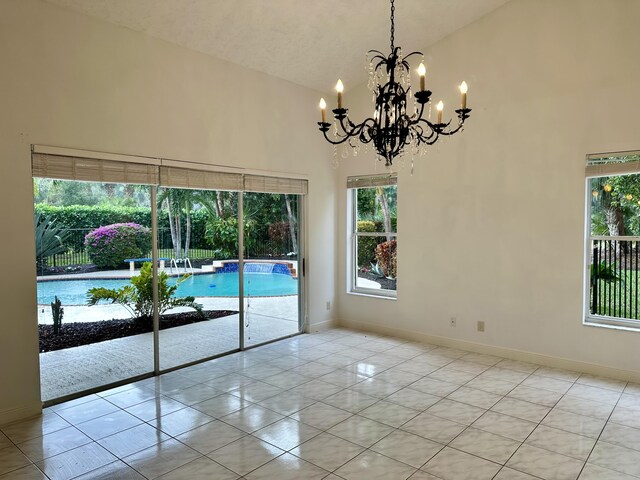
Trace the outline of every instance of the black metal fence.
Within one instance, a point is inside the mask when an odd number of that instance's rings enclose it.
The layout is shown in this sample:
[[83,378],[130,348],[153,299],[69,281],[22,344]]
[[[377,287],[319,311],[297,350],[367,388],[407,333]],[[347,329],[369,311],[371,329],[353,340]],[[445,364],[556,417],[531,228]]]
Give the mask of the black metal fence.
[[623,319],[640,320],[640,238],[630,237],[592,237],[591,244],[590,289],[590,314]]
[[[64,244],[67,248],[66,252],[50,256],[46,260],[46,266],[61,267],[75,265],[86,265],[92,263],[84,247],[84,237],[94,229],[92,228],[85,228],[83,229],[66,229],[64,235]],[[282,241],[276,241],[268,239],[249,238],[245,239],[245,257],[256,259],[279,258],[296,258],[290,254],[295,251],[290,240]],[[220,252],[211,248],[207,248],[205,239],[192,237],[188,255],[192,259],[220,259]],[[170,229],[158,229],[158,245],[160,257],[175,257]],[[151,257],[151,252],[147,252],[146,256]],[[186,241],[183,235],[182,242]]]

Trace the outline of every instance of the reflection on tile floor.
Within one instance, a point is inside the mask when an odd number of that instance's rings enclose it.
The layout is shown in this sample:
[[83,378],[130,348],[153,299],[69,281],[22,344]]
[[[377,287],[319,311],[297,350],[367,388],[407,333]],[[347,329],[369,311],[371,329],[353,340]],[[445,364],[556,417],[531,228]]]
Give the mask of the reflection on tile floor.
[[335,329],[314,334],[299,336],[51,407],[40,417],[0,427],[0,480],[17,479],[269,479],[388,480],[461,479],[632,480],[640,477],[640,385],[425,344],[340,329]]

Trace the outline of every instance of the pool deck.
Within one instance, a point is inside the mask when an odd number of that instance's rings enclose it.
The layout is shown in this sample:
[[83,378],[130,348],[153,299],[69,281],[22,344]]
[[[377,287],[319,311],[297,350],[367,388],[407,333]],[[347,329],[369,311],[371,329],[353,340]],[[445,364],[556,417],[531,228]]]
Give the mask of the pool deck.
[[[53,275],[37,276],[37,281],[72,280],[83,280],[96,278],[97,279],[124,279],[139,275],[140,269],[131,270],[128,268],[115,270],[105,270],[82,273],[69,273]],[[215,261],[210,264],[205,266],[208,268],[193,268],[193,274],[197,274],[212,273],[213,269],[223,267],[223,262],[229,262],[226,260],[221,261]],[[177,276],[191,273],[191,271],[182,267],[172,272],[168,265],[163,269],[158,269],[172,276]],[[279,263],[284,262],[292,264],[294,269],[298,270],[298,262],[295,260],[274,260],[272,263]],[[253,260],[247,259],[245,263],[251,262],[258,263],[270,263],[268,260]]]

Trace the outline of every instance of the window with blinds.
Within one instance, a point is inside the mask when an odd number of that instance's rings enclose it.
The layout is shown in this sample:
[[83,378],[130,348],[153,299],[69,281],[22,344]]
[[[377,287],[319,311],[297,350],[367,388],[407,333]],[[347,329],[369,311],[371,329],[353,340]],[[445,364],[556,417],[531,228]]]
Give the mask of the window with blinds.
[[584,292],[584,323],[594,325],[640,330],[640,151],[588,155],[586,169],[586,232]]
[[118,161],[70,156],[56,155],[40,153],[32,153],[32,173],[34,177],[107,183],[139,184],[144,185],[157,185],[159,181],[158,166],[150,164]]
[[350,240],[348,244],[350,277],[350,292],[385,297],[397,297],[397,175],[356,176],[347,178],[347,187],[349,192],[350,220]]

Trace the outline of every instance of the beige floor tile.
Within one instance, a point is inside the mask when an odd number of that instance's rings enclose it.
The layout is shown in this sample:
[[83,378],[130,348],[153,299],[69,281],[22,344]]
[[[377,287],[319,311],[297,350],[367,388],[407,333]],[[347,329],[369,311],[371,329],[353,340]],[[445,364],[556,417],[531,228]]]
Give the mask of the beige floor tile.
[[91,443],[41,461],[36,464],[47,476],[53,480],[67,480],[94,470],[117,460],[118,459],[105,449],[96,443]]
[[410,477],[416,470],[415,468],[375,452],[370,451],[366,451],[353,459],[334,472],[339,476],[347,480],[404,480]]
[[365,448],[343,439],[327,433],[323,433],[313,438],[291,450],[291,453],[328,471],[333,471],[359,454],[364,451]]
[[150,478],[155,478],[169,472],[194,460],[202,456],[200,453],[181,443],[173,439],[165,441],[127,457],[122,460],[144,476]]
[[92,442],[92,439],[84,434],[74,427],[68,427],[22,443],[17,445],[20,449],[33,463]]

